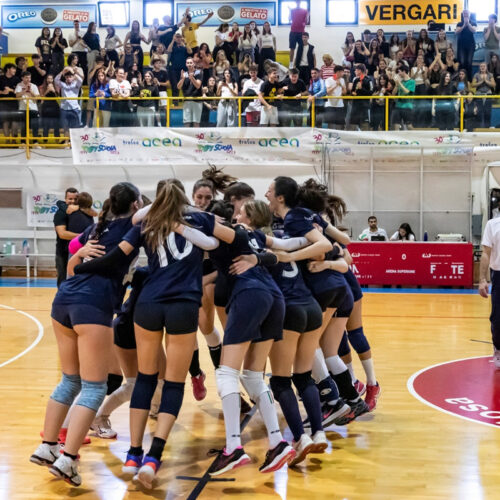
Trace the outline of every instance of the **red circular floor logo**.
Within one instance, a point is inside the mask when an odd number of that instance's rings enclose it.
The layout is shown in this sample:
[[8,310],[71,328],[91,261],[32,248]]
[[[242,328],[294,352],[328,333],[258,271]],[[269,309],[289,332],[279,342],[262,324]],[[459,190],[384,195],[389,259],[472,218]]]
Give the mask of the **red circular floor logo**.
[[452,361],[432,366],[419,371],[410,378],[407,385],[409,390],[417,399],[434,408],[461,418],[473,421],[490,426],[500,428],[500,370],[496,370],[491,356],[485,356]]

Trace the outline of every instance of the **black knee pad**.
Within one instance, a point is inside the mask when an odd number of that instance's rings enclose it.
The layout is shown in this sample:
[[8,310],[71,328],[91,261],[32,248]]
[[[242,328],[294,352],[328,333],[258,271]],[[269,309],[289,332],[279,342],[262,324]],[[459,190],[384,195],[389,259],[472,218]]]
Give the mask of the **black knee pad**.
[[300,395],[305,391],[308,386],[315,385],[314,381],[312,378],[312,371],[307,372],[298,374],[294,373],[292,376],[292,380]]
[[138,372],[129,408],[149,410],[151,406],[151,402],[158,382],[158,373],[151,375],[149,375]]
[[279,401],[281,394],[286,391],[292,388],[292,381],[291,377],[273,376],[270,379],[270,386],[274,397],[276,401]]
[[123,375],[119,374],[110,373],[108,374],[107,385],[107,395],[110,395],[120,387],[123,381]]
[[179,412],[182,405],[185,384],[180,382],[172,382],[165,379],[163,387],[162,392],[161,402],[159,410],[160,413],[168,413],[172,415],[177,418]]

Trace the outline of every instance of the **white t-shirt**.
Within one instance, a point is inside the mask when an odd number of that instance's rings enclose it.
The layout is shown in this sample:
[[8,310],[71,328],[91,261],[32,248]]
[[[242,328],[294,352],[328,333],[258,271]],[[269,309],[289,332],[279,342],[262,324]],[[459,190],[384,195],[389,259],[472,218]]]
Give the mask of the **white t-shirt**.
[[415,241],[415,238],[413,234],[410,234],[408,238],[408,239],[405,240],[399,239],[399,231],[397,231],[391,236],[390,240],[393,241]]
[[[257,95],[263,82],[261,79],[257,78],[255,82],[250,79],[246,80],[243,86],[242,91],[243,96],[247,90],[253,90]],[[260,101],[258,98],[250,102],[246,109],[248,111],[260,111],[262,106]]]
[[301,59],[299,63],[299,66],[308,66],[308,57],[309,45],[305,46],[304,46]]
[[[345,87],[345,82],[343,78],[336,80],[332,77],[330,77],[325,80],[326,89],[328,95],[328,90],[334,88],[332,96],[342,96],[342,88]],[[335,99],[331,98],[326,101],[325,107],[343,108],[344,104],[342,99]]]
[[[29,99],[29,111],[38,111],[37,101],[33,99]],[[37,86],[30,82],[30,91],[32,95],[36,96],[40,96]],[[16,85],[15,92],[16,93],[24,92],[25,86],[22,82],[21,82]],[[19,101],[19,110],[24,111],[26,110],[26,101],[27,100],[23,99]]]
[[131,92],[131,86],[130,82],[126,79],[119,83],[116,79],[112,79],[109,83],[109,89],[112,95],[113,95],[113,90],[118,89],[119,91],[120,96],[125,97],[129,97]]
[[80,31],[78,32],[73,31],[73,32],[69,34],[68,38],[68,42],[70,46],[72,52],[87,52],[87,47],[84,41],[83,40],[83,35],[85,34]]
[[365,228],[359,236],[358,239],[362,241],[371,241],[372,236],[383,236],[385,239],[386,242],[388,240],[388,236],[384,228],[379,228],[375,231],[374,232],[370,231],[370,227],[366,228]]
[[500,218],[495,218],[489,220],[486,225],[483,235],[482,241],[482,245],[492,248],[491,249],[490,266],[491,270],[500,271]]

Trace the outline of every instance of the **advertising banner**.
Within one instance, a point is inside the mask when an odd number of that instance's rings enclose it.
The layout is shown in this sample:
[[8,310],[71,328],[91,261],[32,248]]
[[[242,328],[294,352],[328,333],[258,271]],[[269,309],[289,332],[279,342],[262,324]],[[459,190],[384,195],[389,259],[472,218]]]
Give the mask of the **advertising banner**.
[[53,218],[58,209],[56,203],[61,197],[55,194],[35,192],[27,194],[26,212],[27,210],[27,225],[30,227],[53,227]]
[[421,0],[417,2],[413,0],[359,0],[359,25],[379,25],[383,24],[402,25],[408,24],[415,25],[423,25],[431,21],[438,23],[453,24],[460,21],[460,15],[463,9],[464,4],[463,0]]
[[70,2],[66,5],[3,5],[1,13],[1,24],[4,29],[21,28],[37,28],[50,27],[53,25],[62,28],[72,28],[75,20],[80,21],[82,27],[88,26],[89,22],[96,22],[96,6],[89,4],[74,4]]
[[234,3],[214,2],[202,2],[180,3],[176,3],[176,19],[180,20],[189,6],[193,23],[201,22],[211,11],[215,14],[208,20],[205,26],[218,26],[223,23],[231,23],[236,22],[242,26],[254,20],[259,26],[268,21],[272,26],[276,24],[276,2],[260,2],[255,2]]
[[469,243],[424,243],[414,242],[410,243],[390,242],[358,242],[350,244],[348,248],[353,258],[352,270],[362,285],[408,285],[437,286],[458,286],[473,287],[473,245]]

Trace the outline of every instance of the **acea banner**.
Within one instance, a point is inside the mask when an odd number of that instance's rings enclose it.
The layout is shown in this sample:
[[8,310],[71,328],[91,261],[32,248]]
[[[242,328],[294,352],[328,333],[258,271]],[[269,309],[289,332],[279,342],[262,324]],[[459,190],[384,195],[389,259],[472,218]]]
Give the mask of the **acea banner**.
[[207,22],[204,26],[218,26],[223,23],[231,23],[236,22],[241,25],[254,21],[260,25],[267,21],[272,25],[276,24],[276,2],[246,2],[242,3],[236,2],[232,3],[214,2],[204,2],[177,3],[176,8],[177,20],[181,19],[185,11],[189,6],[192,17],[192,21],[196,23],[202,21],[209,13],[213,12],[214,14]]
[[165,164],[174,167],[214,163],[218,165],[237,165],[303,166],[308,167],[321,161],[321,156],[313,153],[313,135],[310,129],[290,128],[212,128],[208,129],[131,127],[127,128],[71,129],[73,163],[83,165],[110,164]]
[[74,20],[79,20],[82,27],[86,27],[90,22],[96,22],[96,6],[91,4],[80,4],[69,2],[65,5],[49,5],[45,4],[35,5],[3,5],[1,8],[1,24],[4,29],[21,28],[39,28],[55,26],[62,28],[72,28]]

